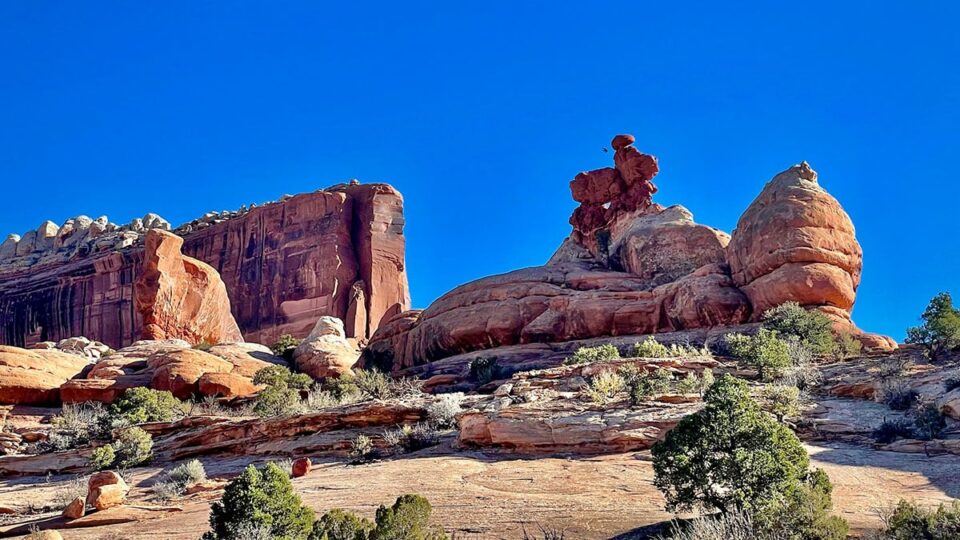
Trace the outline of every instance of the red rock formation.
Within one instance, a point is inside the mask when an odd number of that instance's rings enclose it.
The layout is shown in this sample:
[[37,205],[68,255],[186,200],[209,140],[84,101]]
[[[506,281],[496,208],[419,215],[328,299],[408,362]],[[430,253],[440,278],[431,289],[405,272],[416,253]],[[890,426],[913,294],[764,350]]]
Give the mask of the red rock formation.
[[136,308],[143,320],[143,340],[182,339],[193,345],[205,343],[212,344],[244,341],[230,310],[230,302],[224,285],[216,271],[208,265],[192,258],[183,256],[180,250],[184,240],[172,233],[158,229],[151,229],[146,236],[144,261],[134,288]]
[[413,366],[467,353],[532,343],[552,344],[603,337],[646,334],[737,325],[759,317],[767,309],[791,300],[826,310],[837,318],[838,330],[854,332],[868,349],[893,349],[892,339],[860,333],[848,319],[860,273],[861,253],[850,220],[836,201],[816,184],[815,174],[804,164],[777,176],[745,213],[733,237],[715,229],[694,223],[691,213],[679,205],[666,209],[652,202],[657,160],[633,148],[634,137],[622,134],[613,140],[615,166],[579,174],[570,184],[574,199],[581,203],[572,216],[573,232],[546,265],[482,279],[453,289],[421,312],[407,312],[382,325],[365,350],[360,363],[409,372]]
[[60,402],[60,386],[68,380],[80,374],[89,364],[88,359],[82,356],[51,350],[28,350],[6,346],[0,346],[0,404],[29,404],[54,405]]
[[[367,338],[385,317],[410,308],[404,261],[403,198],[394,188],[384,184],[341,185],[258,207],[220,219],[214,215],[176,230],[184,239],[183,253],[208,264],[218,271],[226,287],[235,319],[246,339],[270,344],[283,332],[304,338],[320,316],[328,315],[348,320],[348,337]],[[56,257],[8,259],[0,267],[0,342],[19,346],[82,335],[119,348],[139,339],[143,323],[134,308],[133,285],[143,260],[143,245],[126,242],[102,251],[92,242],[57,247]],[[359,283],[363,294],[355,317],[347,317],[353,285]]]

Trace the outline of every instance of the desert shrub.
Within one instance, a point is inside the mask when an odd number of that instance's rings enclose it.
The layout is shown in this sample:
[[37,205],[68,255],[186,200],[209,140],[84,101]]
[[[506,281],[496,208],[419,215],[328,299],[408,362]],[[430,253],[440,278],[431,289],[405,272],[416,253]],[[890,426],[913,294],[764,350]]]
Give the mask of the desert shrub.
[[550,527],[546,527],[538,524],[537,527],[538,530],[532,533],[528,532],[525,526],[522,527],[522,540],[565,540],[566,534],[564,530]]
[[[654,540],[774,540],[766,536],[758,536],[755,531],[753,518],[751,514],[741,511],[733,511],[728,513],[713,514],[699,517],[686,522],[675,521],[671,523],[669,531],[666,536],[657,536]],[[775,540],[786,540],[784,537],[776,536]]]
[[288,457],[287,458],[273,459],[266,462],[273,464],[281,470],[285,472],[288,476],[292,476],[292,471],[294,460]]
[[786,491],[768,507],[757,512],[754,517],[756,530],[763,537],[773,537],[778,534],[783,534],[785,538],[792,540],[845,540],[849,531],[849,526],[845,520],[837,516],[831,516],[832,504],[832,486],[827,475],[822,470],[818,469],[808,473],[804,481]]
[[632,365],[620,367],[618,373],[623,380],[629,395],[631,404],[635,406],[642,402],[655,396],[669,393],[673,379],[670,372],[662,368],[657,368],[651,373]]
[[387,375],[381,372],[372,370],[357,370],[355,374],[352,378],[352,382],[356,385],[362,395],[375,399],[385,400],[394,397],[391,388],[391,378]]
[[652,337],[648,337],[643,341],[638,343],[634,346],[633,355],[634,357],[645,358],[663,358],[669,356],[669,351],[667,347]]
[[114,467],[124,469],[146,463],[151,459],[153,443],[151,435],[139,427],[130,427],[121,430],[113,442],[95,449],[90,461],[92,466],[98,470],[102,470]]
[[945,392],[950,392],[955,389],[960,388],[960,377],[949,377],[944,381],[943,386]]
[[167,501],[178,497],[184,493],[187,488],[198,483],[205,481],[207,477],[203,464],[198,459],[194,459],[181,464],[163,473],[158,481],[152,486],[152,490],[156,498],[162,501]]
[[795,434],[762,411],[757,403],[752,400],[746,383],[725,374],[706,392],[704,408],[697,413],[687,416],[659,442],[653,446],[655,478],[654,483],[665,495],[668,509],[685,509],[700,505],[709,509],[732,510],[738,507],[750,510],[763,507],[790,489],[796,488],[807,473],[808,457]]
[[278,339],[270,348],[273,354],[283,358],[290,362],[293,362],[293,354],[297,347],[301,344],[303,340],[292,336],[289,334],[283,334]]
[[322,390],[329,393],[334,399],[341,403],[349,403],[358,401],[363,398],[362,392],[355,382],[353,377],[349,376],[343,376],[336,378],[327,378],[322,385]]
[[875,400],[885,404],[892,410],[903,411],[908,410],[915,406],[919,397],[917,391],[910,387],[908,383],[905,379],[896,377],[884,380],[881,380],[875,395]]
[[774,331],[782,337],[792,336],[797,338],[802,344],[814,354],[820,356],[832,355],[836,353],[837,347],[837,342],[832,330],[832,321],[823,313],[817,310],[806,310],[795,302],[787,302],[764,312],[762,319],[763,327]]
[[834,352],[834,358],[841,361],[860,356],[863,346],[861,341],[857,339],[854,335],[848,332],[842,332],[836,336],[836,344]]
[[168,391],[159,391],[144,387],[126,389],[123,394],[110,406],[110,414],[114,421],[126,425],[170,421],[183,415],[183,404]]
[[872,438],[877,442],[883,444],[888,444],[900,438],[913,438],[913,428],[911,423],[905,419],[901,418],[894,419],[886,419],[876,428],[872,431]]
[[913,361],[909,356],[903,355],[896,355],[881,362],[878,367],[877,376],[883,381],[905,377],[911,369],[915,365]]
[[705,393],[715,382],[715,378],[712,369],[706,367],[702,372],[699,379],[699,386],[698,391],[702,398]]
[[592,377],[587,385],[583,390],[586,396],[590,398],[596,405],[604,405],[621,392],[625,390],[626,386],[623,377],[616,372],[609,370],[605,370]]
[[937,509],[926,509],[916,504],[901,500],[893,510],[882,516],[885,527],[879,534],[878,540],[955,540],[960,537],[960,501],[955,501],[949,505],[941,504]]
[[699,376],[694,372],[689,372],[686,376],[677,381],[675,387],[677,392],[683,394],[689,394],[698,393],[701,385]]
[[461,394],[443,394],[436,397],[427,407],[427,416],[430,423],[440,429],[447,429],[456,427],[456,416],[463,411],[461,405],[463,397]]
[[619,350],[613,344],[605,344],[594,347],[582,347],[577,349],[571,356],[564,360],[564,365],[573,365],[590,363],[594,362],[615,360],[620,358]]
[[349,456],[354,463],[359,463],[367,461],[374,457],[374,448],[371,440],[367,435],[359,434],[351,443],[351,447],[349,452]]
[[255,404],[248,403],[236,404],[229,406],[225,406],[217,396],[204,396],[199,402],[195,401],[184,402],[184,407],[185,413],[189,416],[209,416],[232,417],[248,417],[254,415],[253,410]]
[[202,540],[230,540],[241,538],[240,534],[248,534],[243,528],[267,529],[271,539],[296,540],[305,540],[311,532],[314,520],[313,511],[303,505],[301,499],[294,491],[289,476],[272,463],[268,463],[261,471],[251,464],[235,479],[226,486],[222,498],[211,506],[210,530],[202,536]]
[[728,349],[734,357],[757,369],[760,378],[767,381],[780,377],[792,364],[790,353],[787,341],[779,338],[776,332],[762,327],[755,336],[747,336],[740,334],[734,334],[726,336],[726,342]]
[[370,540],[439,540],[447,538],[443,531],[430,523],[432,508],[428,500],[420,495],[401,495],[391,507],[380,506],[376,513],[376,527],[370,536]]
[[425,448],[439,444],[440,436],[436,429],[431,425],[424,423],[418,423],[412,426],[408,425],[404,425],[392,430],[385,431],[384,435],[384,439],[388,446],[400,449],[405,452],[413,452]]
[[939,438],[946,427],[946,423],[944,415],[940,409],[935,403],[929,402],[917,402],[914,408],[911,412],[915,428],[915,437],[922,440],[930,440]]
[[309,539],[314,540],[367,540],[375,528],[375,524],[371,521],[341,509],[332,509],[319,518],[315,523]]
[[102,439],[108,436],[110,424],[108,412],[100,402],[86,402],[78,404],[66,403],[59,414],[51,418],[52,431],[43,447],[50,450],[57,451],[70,449],[87,444],[92,441]]
[[269,417],[293,414],[302,410],[302,406],[299,391],[295,389],[287,387],[285,383],[281,383],[276,385],[268,387],[260,391],[257,395],[253,411],[257,415],[263,417]]
[[286,385],[286,387],[297,390],[308,390],[313,384],[313,379],[308,375],[304,373],[295,373],[286,367],[278,365],[273,365],[261,369],[256,372],[253,378],[253,383],[259,385],[265,385],[269,387]]
[[481,385],[486,384],[500,377],[500,369],[498,361],[496,357],[479,357],[470,361],[469,368],[470,379]]
[[906,342],[920,345],[928,359],[935,360],[941,358],[946,352],[960,348],[960,310],[953,306],[952,298],[949,293],[943,292],[935,296],[930,302],[921,316],[922,322],[920,326],[908,328]]
[[96,470],[105,470],[111,468],[116,461],[116,453],[112,444],[106,444],[95,449],[90,458],[90,465]]
[[763,409],[776,417],[778,421],[782,423],[787,418],[796,416],[799,412],[799,404],[800,390],[795,386],[790,386],[778,384],[767,384],[762,387],[760,391],[760,402]]

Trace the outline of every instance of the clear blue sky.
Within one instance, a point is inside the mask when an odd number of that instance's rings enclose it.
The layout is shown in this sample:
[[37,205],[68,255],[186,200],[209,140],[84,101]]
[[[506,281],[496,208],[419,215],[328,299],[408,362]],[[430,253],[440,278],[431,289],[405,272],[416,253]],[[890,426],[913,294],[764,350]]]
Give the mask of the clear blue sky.
[[617,132],[635,133],[640,149],[660,157],[659,203],[687,205],[698,221],[729,231],[768,178],[798,161],[808,160],[852,216],[865,252],[864,276],[854,315],[861,327],[901,337],[933,294],[944,289],[960,295],[957,162],[960,118],[960,2],[591,2],[589,7],[565,7],[558,2],[158,2],[7,2],[0,3],[0,231],[22,233],[48,218],[59,223],[73,215],[106,216],[119,223],[153,210],[178,225],[203,213],[316,189],[352,178],[393,183],[406,197],[408,264],[414,303],[422,307],[456,284],[490,274],[543,263],[569,231],[569,180],[579,171],[609,165],[611,156],[600,151]]

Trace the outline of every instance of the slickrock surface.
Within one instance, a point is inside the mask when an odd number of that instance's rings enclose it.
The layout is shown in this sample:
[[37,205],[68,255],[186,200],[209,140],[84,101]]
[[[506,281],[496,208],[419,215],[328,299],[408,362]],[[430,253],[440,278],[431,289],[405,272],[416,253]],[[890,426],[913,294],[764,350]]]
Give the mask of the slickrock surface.
[[[305,337],[320,316],[331,315],[347,321],[347,336],[365,338],[372,334],[382,319],[410,308],[404,251],[402,195],[387,184],[345,184],[234,212],[211,213],[173,231],[184,238],[183,254],[213,266],[225,284],[234,317],[246,340],[271,344],[282,333]],[[0,246],[0,343],[22,346],[83,335],[118,349],[140,339],[143,322],[134,307],[133,287],[144,259],[143,236],[151,229],[170,230],[170,224],[153,214],[118,228],[103,217],[93,220],[82,215],[58,227],[49,221],[27,236],[13,235]]]
[[0,404],[55,404],[60,402],[60,385],[81,373],[89,364],[89,360],[85,357],[53,350],[27,350],[14,347],[0,346]]

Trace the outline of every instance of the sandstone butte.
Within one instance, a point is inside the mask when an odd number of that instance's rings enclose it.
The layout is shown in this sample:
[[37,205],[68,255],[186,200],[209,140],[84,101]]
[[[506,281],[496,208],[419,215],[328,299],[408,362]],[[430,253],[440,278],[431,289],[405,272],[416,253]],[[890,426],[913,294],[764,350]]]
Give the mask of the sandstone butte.
[[483,278],[452,289],[423,310],[405,311],[381,325],[364,351],[360,365],[376,365],[396,372],[466,353],[486,350],[503,364],[526,357],[522,345],[550,344],[604,337],[639,335],[738,325],[757,321],[766,309],[794,300],[809,309],[818,309],[832,317],[838,330],[850,332],[869,350],[888,351],[897,347],[892,339],[859,331],[849,319],[862,269],[862,253],[851,220],[838,202],[818,184],[816,174],[805,161],[775,176],[743,214],[733,235],[694,222],[692,214],[681,206],[665,208],[652,201],[656,188],[652,181],[659,170],[657,159],[633,148],[634,136],[620,135],[613,139],[614,166],[578,174],[569,185],[574,199],[581,204],[569,218],[573,231],[546,265]]
[[[207,264],[222,278],[235,322],[246,341],[272,343],[283,333],[305,338],[320,316],[333,316],[345,321],[346,336],[363,340],[372,335],[382,320],[410,308],[405,262],[403,199],[399,192],[387,184],[361,184],[352,182],[233,212],[211,213],[173,231],[183,238],[182,255]],[[93,220],[81,215],[58,227],[50,221],[22,236],[12,235],[0,245],[0,343],[22,347],[84,335],[118,349],[142,338],[145,322],[136,308],[135,286],[146,259],[145,239],[149,230],[168,230],[170,225],[152,213],[119,228],[104,217]]]

